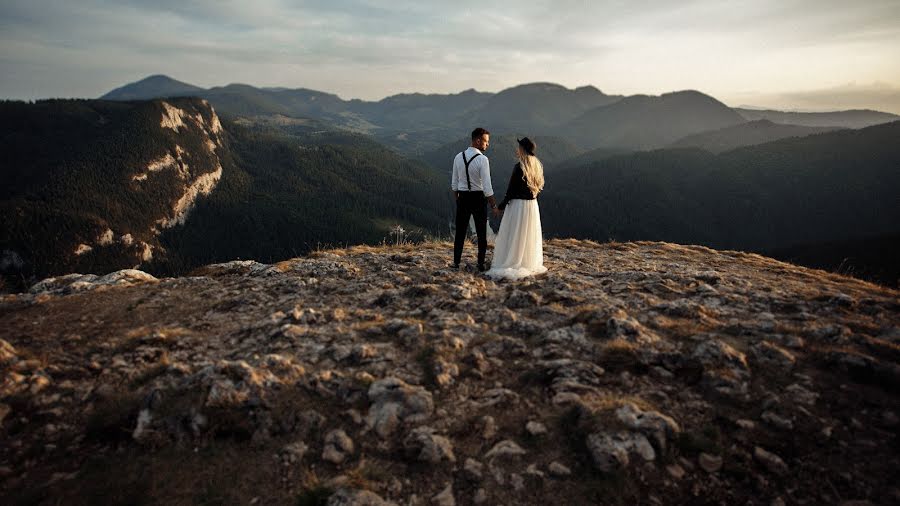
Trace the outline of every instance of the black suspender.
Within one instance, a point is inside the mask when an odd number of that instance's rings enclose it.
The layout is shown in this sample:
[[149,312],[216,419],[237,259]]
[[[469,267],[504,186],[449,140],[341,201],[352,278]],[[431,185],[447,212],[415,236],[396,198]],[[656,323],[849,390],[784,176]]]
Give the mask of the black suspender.
[[472,161],[476,158],[482,154],[477,152],[471,159],[466,160],[465,151],[461,153],[464,161],[466,173],[467,183],[468,190],[471,191],[471,184],[469,172],[469,166]]

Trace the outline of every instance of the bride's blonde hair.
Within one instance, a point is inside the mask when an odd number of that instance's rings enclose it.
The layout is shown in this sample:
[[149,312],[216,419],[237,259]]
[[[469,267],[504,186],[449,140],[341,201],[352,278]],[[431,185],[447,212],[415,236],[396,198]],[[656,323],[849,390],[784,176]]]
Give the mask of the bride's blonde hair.
[[517,158],[519,159],[523,173],[523,177],[528,187],[535,196],[544,188],[544,180],[543,167],[541,162],[536,156],[526,153],[521,146],[517,146]]

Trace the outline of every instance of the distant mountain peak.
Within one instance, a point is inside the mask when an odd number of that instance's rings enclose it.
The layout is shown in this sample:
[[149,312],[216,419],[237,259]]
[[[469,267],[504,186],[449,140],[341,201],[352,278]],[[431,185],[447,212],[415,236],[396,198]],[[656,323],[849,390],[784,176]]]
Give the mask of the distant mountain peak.
[[115,89],[99,98],[107,100],[148,100],[162,97],[179,96],[189,96],[204,91],[203,88],[187,83],[179,81],[163,74],[154,74],[140,80]]

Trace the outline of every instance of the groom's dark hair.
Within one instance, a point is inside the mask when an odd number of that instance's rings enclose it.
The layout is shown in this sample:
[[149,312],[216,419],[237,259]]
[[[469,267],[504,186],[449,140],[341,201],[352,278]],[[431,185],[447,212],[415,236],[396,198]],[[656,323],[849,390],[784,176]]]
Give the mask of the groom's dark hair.
[[484,128],[478,127],[473,130],[471,134],[471,140],[474,141],[480,138],[485,134],[490,135],[490,132]]

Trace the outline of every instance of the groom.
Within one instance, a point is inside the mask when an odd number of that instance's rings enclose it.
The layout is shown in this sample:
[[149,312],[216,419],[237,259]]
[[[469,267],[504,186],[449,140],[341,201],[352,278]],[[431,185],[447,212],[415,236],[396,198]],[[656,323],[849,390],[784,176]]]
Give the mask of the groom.
[[478,240],[478,271],[484,271],[487,242],[486,235],[487,218],[485,204],[486,199],[496,215],[498,212],[491,183],[489,160],[484,154],[490,144],[490,132],[480,127],[471,132],[471,146],[456,156],[453,163],[451,182],[451,190],[454,194],[456,202],[456,225],[453,267],[458,269],[467,233],[470,217],[474,217],[475,226]]

